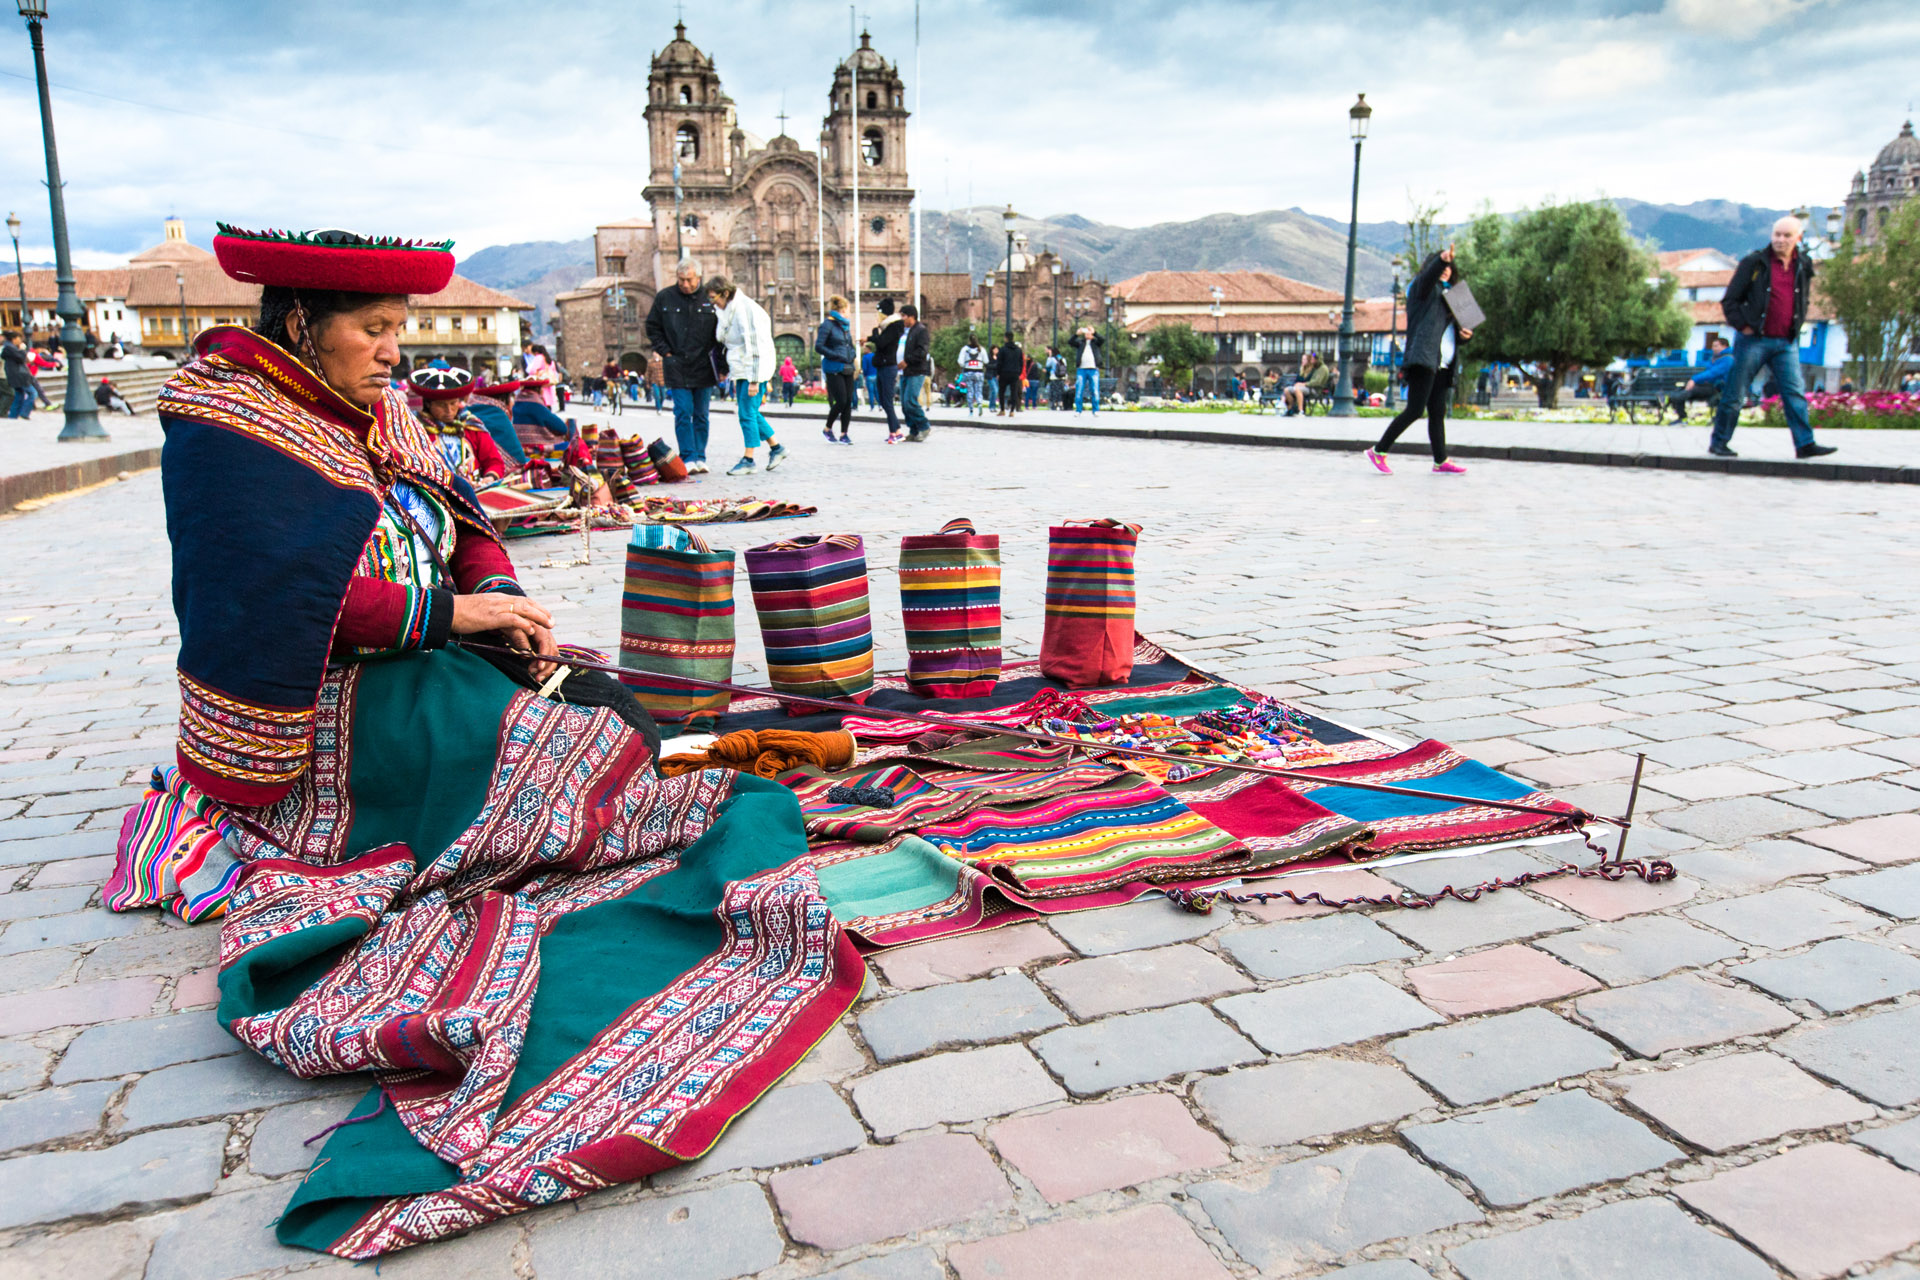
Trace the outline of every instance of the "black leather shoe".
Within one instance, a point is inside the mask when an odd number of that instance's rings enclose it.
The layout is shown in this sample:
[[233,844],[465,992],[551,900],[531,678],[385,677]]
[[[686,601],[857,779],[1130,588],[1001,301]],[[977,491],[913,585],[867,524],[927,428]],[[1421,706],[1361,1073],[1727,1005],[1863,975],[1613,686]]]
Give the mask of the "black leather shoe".
[[1710,445],[1709,452],[1712,456],[1731,458],[1737,457],[1739,455],[1729,447],[1722,445]]
[[1827,456],[1837,452],[1837,447],[1812,444],[1796,450],[1796,458],[1803,460]]

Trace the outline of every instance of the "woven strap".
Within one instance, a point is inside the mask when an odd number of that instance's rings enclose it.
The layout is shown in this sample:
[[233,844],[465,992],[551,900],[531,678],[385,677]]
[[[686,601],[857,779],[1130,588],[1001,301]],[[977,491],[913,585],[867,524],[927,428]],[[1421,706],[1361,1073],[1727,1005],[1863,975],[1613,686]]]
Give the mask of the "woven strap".
[[769,543],[756,550],[763,551],[792,551],[824,546],[836,547],[844,549],[858,549],[861,545],[860,535],[844,534],[811,535]]
[[1071,519],[1063,521],[1063,527],[1082,526],[1117,529],[1124,529],[1136,535],[1142,530],[1143,525],[1122,522],[1111,518],[1102,519]]
[[976,536],[976,528],[972,520],[964,517],[952,519],[941,527],[938,533],[942,535],[957,535]]

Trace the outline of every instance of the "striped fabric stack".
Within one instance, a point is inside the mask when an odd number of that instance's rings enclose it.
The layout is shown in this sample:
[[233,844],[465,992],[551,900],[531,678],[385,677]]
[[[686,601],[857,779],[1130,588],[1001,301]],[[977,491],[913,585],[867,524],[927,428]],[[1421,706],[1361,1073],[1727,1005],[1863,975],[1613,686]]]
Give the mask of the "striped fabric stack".
[[710,549],[698,536],[671,525],[637,525],[630,541],[622,602],[621,679],[658,722],[681,725],[717,718],[731,701],[728,693],[694,689],[648,676],[676,675],[723,682],[731,680],[735,645],[734,552]]
[[629,480],[636,486],[645,486],[659,483],[660,479],[642,437],[636,436],[620,440],[619,447]]
[[903,536],[899,562],[902,616],[908,650],[907,683],[918,695],[934,697],[974,697],[992,692],[1001,672],[1001,577],[998,535],[978,535],[970,519],[951,520],[935,535]]
[[627,471],[621,441],[610,427],[600,432],[594,446],[595,466],[607,484],[614,500],[623,504],[630,503],[639,495]]
[[[767,655],[769,684],[781,693],[833,698],[863,698],[874,685],[869,590],[863,542],[856,534],[802,536],[747,550],[745,560]],[[789,706],[794,714],[806,714],[805,707]]]
[[1074,521],[1050,529],[1044,629],[1040,662],[1041,673],[1071,688],[1116,684],[1128,680],[1133,666],[1135,605],[1134,558],[1140,526],[1110,520]]

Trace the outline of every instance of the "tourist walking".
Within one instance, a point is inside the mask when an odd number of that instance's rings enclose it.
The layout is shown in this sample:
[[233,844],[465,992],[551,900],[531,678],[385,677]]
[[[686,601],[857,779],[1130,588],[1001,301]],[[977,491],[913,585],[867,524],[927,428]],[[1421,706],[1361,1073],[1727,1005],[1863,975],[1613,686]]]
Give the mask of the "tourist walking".
[[1074,411],[1077,416],[1089,404],[1093,414],[1098,415],[1100,404],[1100,377],[1104,340],[1090,327],[1083,326],[1070,342],[1074,353],[1075,378]]
[[28,366],[32,392],[40,408],[51,409],[52,405],[39,380],[42,373],[60,371],[64,366],[56,354],[57,348],[54,341],[50,339],[45,348],[29,348]]
[[1429,257],[1406,290],[1408,337],[1404,361],[1406,396],[1403,410],[1391,422],[1377,444],[1364,455],[1379,472],[1392,474],[1385,456],[1405,429],[1423,415],[1427,415],[1430,446],[1435,473],[1464,474],[1465,468],[1448,460],[1445,439],[1445,420],[1458,367],[1461,343],[1471,338],[1471,330],[1458,328],[1443,296],[1460,279],[1452,245]]
[[756,471],[756,450],[762,442],[769,447],[767,470],[772,471],[787,454],[760,408],[773,379],[775,351],[770,317],[764,307],[722,275],[707,281],[707,294],[719,310],[717,334],[725,348],[729,373],[734,383],[734,401],[744,440],[744,455],[726,474],[741,475]]
[[1020,394],[1020,384],[1024,362],[1024,357],[1020,346],[1009,334],[998,348],[995,363],[995,369],[998,382],[998,412],[1000,416],[1014,416],[1018,413]]
[[1720,303],[1726,321],[1738,331],[1732,347],[1732,368],[1721,394],[1708,452],[1717,457],[1736,457],[1729,444],[1753,376],[1764,368],[1771,374],[1799,460],[1832,455],[1837,447],[1816,444],[1809,419],[1798,352],[1798,335],[1805,320],[1814,272],[1812,258],[1800,248],[1802,229],[1799,219],[1787,214],[1774,223],[1769,245],[1749,253],[1738,265]]
[[853,406],[854,389],[859,367],[859,356],[853,343],[850,326],[844,314],[849,305],[844,297],[834,294],[828,300],[828,313],[816,332],[814,350],[821,357],[823,378],[828,399],[828,411],[823,435],[830,442],[835,442],[834,423],[837,417],[841,425],[837,443],[851,445],[848,434]]
[[0,342],[0,363],[4,364],[5,381],[10,398],[6,418],[11,419],[24,419],[29,417],[34,403],[33,384],[28,372],[26,352],[20,344],[18,333],[8,330]]
[[906,327],[903,320],[894,316],[895,305],[892,299],[882,299],[878,306],[882,316],[888,318],[888,323],[874,331],[871,341],[874,349],[875,387],[879,403],[888,423],[887,443],[899,443],[905,439],[895,407],[895,398],[898,387],[900,362],[899,358],[900,342]]
[[799,380],[799,374],[790,355],[782,359],[778,372],[785,407],[791,408],[795,401]]
[[967,411],[971,416],[983,414],[984,379],[987,359],[987,353],[973,333],[969,332],[965,343],[957,354],[961,375],[961,380],[965,390]]
[[917,307],[908,303],[900,309],[906,328],[901,341],[898,367],[901,377],[901,403],[907,429],[905,439],[909,442],[925,442],[930,432],[930,425],[922,403],[927,382],[933,371],[930,354],[931,336],[929,328],[920,321]]
[[705,473],[711,395],[718,380],[715,359],[718,312],[702,288],[701,268],[697,260],[687,259],[677,264],[675,287],[661,290],[656,296],[645,326],[649,341],[662,360],[663,381],[672,398],[677,448],[690,473]]

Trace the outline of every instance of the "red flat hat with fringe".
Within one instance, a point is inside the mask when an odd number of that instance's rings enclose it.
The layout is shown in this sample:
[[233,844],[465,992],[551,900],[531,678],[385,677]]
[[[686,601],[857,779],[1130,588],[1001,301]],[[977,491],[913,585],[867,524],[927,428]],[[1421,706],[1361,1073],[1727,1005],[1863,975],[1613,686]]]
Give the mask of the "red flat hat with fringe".
[[424,367],[414,371],[409,377],[410,388],[424,400],[429,401],[464,398],[474,390],[472,373],[462,369]]
[[220,266],[229,276],[248,283],[375,294],[431,295],[444,289],[453,273],[452,241],[429,242],[365,236],[349,231],[330,229],[298,233],[275,231],[253,232],[220,223],[212,245]]
[[481,385],[476,385],[471,388],[472,393],[493,397],[509,397],[526,385],[525,380],[512,380]]

